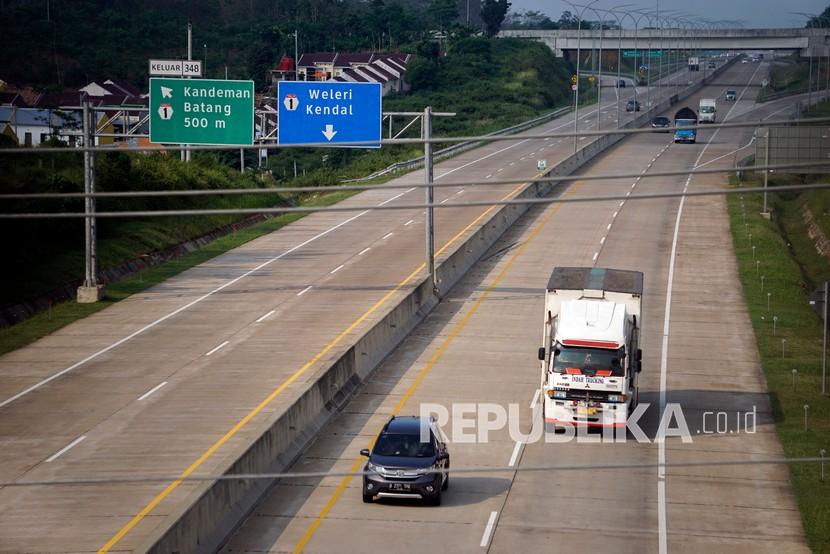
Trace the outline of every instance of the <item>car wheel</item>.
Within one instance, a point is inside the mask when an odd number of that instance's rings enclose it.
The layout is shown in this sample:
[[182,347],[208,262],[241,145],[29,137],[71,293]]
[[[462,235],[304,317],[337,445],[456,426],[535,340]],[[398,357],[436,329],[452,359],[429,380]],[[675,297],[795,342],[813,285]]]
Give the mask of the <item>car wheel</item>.
[[440,488],[435,494],[435,495],[430,498],[429,499],[429,504],[433,506],[440,506],[441,504],[441,498],[442,496]]
[[364,491],[362,495],[363,502],[366,503],[373,503],[373,495],[369,494]]

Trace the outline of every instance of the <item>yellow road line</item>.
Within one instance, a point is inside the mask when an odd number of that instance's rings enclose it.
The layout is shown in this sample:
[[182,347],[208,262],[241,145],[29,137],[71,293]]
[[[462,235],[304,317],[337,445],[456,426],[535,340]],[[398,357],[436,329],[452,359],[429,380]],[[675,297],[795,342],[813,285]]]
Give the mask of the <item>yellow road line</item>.
[[[527,246],[538,234],[563,204],[555,204],[543,219],[514,253],[493,281],[465,315],[453,328],[403,395],[391,412],[391,415],[398,415],[425,377],[443,355],[455,338],[466,325],[492,291],[496,288],[506,275],[509,270]],[[349,475],[344,477],[329,499],[294,548],[293,553],[299,554],[306,546],[347,487],[353,477]],[[351,466],[350,472],[354,473],[360,470],[360,466],[363,462],[362,458],[358,458]],[[580,188],[581,182],[570,189],[565,195],[569,195]],[[370,450],[377,438],[377,434],[370,443]]]
[[[396,293],[416,277],[426,266],[422,263],[419,267],[373,305],[311,359],[273,391],[259,404],[240,420],[224,435],[214,443],[175,480],[145,506],[98,550],[98,554],[102,554],[108,552],[148,514],[162,501],[168,496],[189,476],[197,469],[213,454],[290,385],[338,344],[360,324],[385,303]],[[448,248],[465,233],[489,213],[494,210],[496,206],[491,206],[455,235],[441,248],[436,253],[436,257]],[[521,184],[500,200],[505,200],[520,190],[526,184]]]

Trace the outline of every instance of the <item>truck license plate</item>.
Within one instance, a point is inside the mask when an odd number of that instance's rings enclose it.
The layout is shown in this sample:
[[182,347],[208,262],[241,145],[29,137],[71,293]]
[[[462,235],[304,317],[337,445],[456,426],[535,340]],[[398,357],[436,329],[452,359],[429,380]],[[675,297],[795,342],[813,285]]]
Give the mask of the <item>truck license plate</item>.
[[596,414],[597,410],[596,408],[590,407],[578,407],[577,412],[580,415],[585,415],[592,416]]

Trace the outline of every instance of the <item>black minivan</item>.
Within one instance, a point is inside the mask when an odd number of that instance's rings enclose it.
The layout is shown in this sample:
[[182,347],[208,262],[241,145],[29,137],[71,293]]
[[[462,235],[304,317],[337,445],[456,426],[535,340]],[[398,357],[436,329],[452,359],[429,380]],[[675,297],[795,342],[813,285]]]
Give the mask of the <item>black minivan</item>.
[[449,479],[447,471],[450,462],[447,447],[447,439],[433,418],[423,418],[415,416],[397,417],[393,416],[386,424],[377,439],[370,453],[369,449],[362,449],[360,454],[368,458],[364,471],[362,494],[364,502],[371,503],[376,498],[404,498],[423,499],[433,505],[440,505],[442,491],[448,489]]

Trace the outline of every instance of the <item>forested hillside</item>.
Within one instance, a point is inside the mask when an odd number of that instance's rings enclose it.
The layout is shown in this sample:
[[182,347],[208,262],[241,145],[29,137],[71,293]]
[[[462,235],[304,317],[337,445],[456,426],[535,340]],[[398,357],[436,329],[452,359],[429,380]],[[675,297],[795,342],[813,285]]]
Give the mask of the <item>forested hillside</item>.
[[53,88],[76,87],[96,79],[123,78],[142,88],[146,81],[148,59],[177,59],[186,57],[186,26],[189,19],[193,24],[193,58],[206,60],[207,77],[224,77],[225,64],[230,78],[253,78],[260,83],[282,54],[294,54],[294,37],[288,35],[297,29],[299,51],[395,50],[402,44],[420,40],[425,30],[450,27],[458,14],[453,0],[1,0],[0,8],[3,54],[0,58],[0,78],[9,82]]

